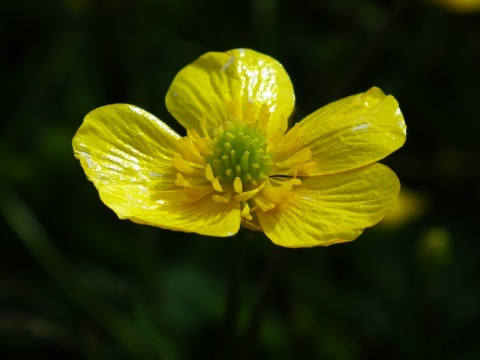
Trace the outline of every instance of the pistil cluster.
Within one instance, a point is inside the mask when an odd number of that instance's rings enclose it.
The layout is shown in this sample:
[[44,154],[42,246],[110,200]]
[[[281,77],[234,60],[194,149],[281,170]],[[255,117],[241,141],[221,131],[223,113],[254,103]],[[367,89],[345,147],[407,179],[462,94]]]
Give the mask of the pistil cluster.
[[263,132],[258,129],[253,128],[251,123],[242,124],[236,123],[226,123],[226,129],[219,134],[219,131],[214,131],[214,137],[217,139],[213,149],[213,155],[208,158],[207,162],[211,165],[213,176],[218,178],[222,183],[234,183],[237,176],[240,180],[243,187],[248,188],[257,186],[259,182],[268,178],[267,174],[272,161],[266,153],[267,146]]

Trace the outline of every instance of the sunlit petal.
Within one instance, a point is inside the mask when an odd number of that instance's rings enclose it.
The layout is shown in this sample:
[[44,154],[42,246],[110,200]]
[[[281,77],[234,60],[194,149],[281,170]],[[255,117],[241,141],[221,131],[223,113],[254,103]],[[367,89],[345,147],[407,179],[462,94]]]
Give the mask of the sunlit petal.
[[397,177],[389,168],[381,164],[374,164],[359,169],[337,174],[311,177],[304,179],[293,195],[270,211],[257,213],[259,222],[266,235],[276,244],[287,247],[302,247],[326,245],[353,240],[361,234],[364,228],[373,226],[385,216],[393,205],[398,195],[400,185]]
[[87,176],[100,190],[103,186],[120,185],[132,185],[137,184],[149,189],[158,187],[171,188],[175,173],[172,168],[172,158],[177,146],[180,136],[161,121],[147,112],[135,106],[123,104],[116,104],[101,107],[92,111],[86,116],[82,125],[77,132],[73,140],[73,145],[75,157],[80,160]]
[[390,96],[385,96],[379,88],[373,88],[366,92],[339,100],[325,106],[313,113],[299,123],[299,139],[312,150],[312,160],[317,162],[317,167],[310,175],[335,173],[356,168],[378,161],[399,148],[404,144],[406,137],[406,127],[403,116],[394,97]]
[[194,202],[185,201],[185,195],[182,190],[158,191],[150,191],[139,186],[131,185],[119,186],[115,184],[111,186],[104,186],[100,191],[101,200],[116,212],[121,219],[127,219],[142,224],[150,225],[172,230],[187,232],[193,232],[204,235],[226,237],[237,233],[240,226],[240,207],[238,202],[221,203],[213,201],[210,196],[206,196]]
[[246,109],[248,103],[254,104],[253,111],[257,116],[260,112],[261,107],[265,104],[270,112],[270,118],[267,129],[271,132],[279,129],[283,131],[287,128],[287,120],[293,110],[294,100],[293,87],[287,73],[279,62],[270,57],[248,49],[238,49],[223,53],[211,52],[204,55],[180,71],[175,78],[166,96],[166,104],[168,109],[177,120],[187,129],[195,129],[198,133],[203,134],[202,119],[206,120],[206,129],[210,132],[218,127],[225,121],[229,119],[229,109],[228,104],[233,100],[237,102],[241,113]]

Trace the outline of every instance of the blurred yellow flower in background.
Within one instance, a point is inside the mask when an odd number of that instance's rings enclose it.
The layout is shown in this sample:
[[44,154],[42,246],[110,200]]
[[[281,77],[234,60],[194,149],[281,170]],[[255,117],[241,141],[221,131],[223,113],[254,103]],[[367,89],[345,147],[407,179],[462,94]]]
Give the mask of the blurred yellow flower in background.
[[463,13],[475,12],[480,10],[480,0],[428,0],[432,3],[443,7],[454,12]]
[[103,106],[89,113],[73,139],[74,154],[81,162],[87,176],[97,188],[103,202],[121,218],[162,228],[215,236],[230,236],[236,234],[241,226],[264,232],[274,243],[287,247],[308,247],[349,241],[358,237],[366,227],[373,226],[385,216],[396,201],[400,186],[398,179],[389,168],[376,162],[402,146],[406,137],[406,126],[397,101],[377,88],[333,102],[311,114],[287,131],[287,123],[294,106],[293,86],[282,65],[270,57],[248,49],[239,49],[221,53],[207,53],[180,71],[175,78],[166,96],[167,109],[188,132],[183,138],[154,116],[135,106],[123,104]]

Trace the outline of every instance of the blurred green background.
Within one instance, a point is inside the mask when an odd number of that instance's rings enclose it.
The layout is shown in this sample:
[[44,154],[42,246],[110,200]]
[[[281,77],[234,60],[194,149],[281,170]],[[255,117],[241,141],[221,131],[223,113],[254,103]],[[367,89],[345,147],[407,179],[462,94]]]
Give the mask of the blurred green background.
[[[312,0],[253,0],[249,1],[191,0],[22,0],[3,3],[0,28],[3,117],[0,123],[0,359],[333,359],[480,359],[480,236],[477,228],[480,221],[480,13],[458,12],[424,1]],[[165,109],[164,96],[174,76],[180,69],[207,51],[222,51],[246,46],[279,59],[290,75],[297,95],[296,121],[330,101],[377,86],[398,98],[408,126],[407,144],[384,161],[398,174],[403,186],[398,205],[384,222],[368,230],[355,242],[321,248],[291,250],[275,247],[264,235],[243,231],[243,239],[211,238],[172,232],[118,220],[113,212],[102,204],[93,185],[87,180],[71,149],[71,139],[88,111],[105,104],[127,102],[146,109],[184,133]],[[232,268],[237,270],[237,299],[225,321],[225,301]],[[238,325],[234,332],[225,330],[237,315]]]

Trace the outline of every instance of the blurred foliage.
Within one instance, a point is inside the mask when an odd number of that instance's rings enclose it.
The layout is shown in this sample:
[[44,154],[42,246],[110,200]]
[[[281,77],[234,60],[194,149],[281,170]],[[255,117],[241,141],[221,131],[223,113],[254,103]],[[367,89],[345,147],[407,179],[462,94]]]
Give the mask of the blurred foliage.
[[[428,1],[310,0],[195,1],[191,0],[20,0],[2,5],[3,20],[0,25],[3,118],[0,130],[0,359],[221,359],[241,357],[252,359],[480,359],[480,248],[476,226],[480,219],[480,142],[480,18],[478,13],[457,13]],[[284,64],[293,81],[297,97],[296,120],[332,100],[376,86],[397,96],[408,124],[407,145],[383,161],[397,172],[405,188],[394,217],[369,230],[353,243],[321,248],[290,250],[276,247],[260,234],[242,230],[243,257],[238,260],[238,328],[227,347],[223,346],[225,301],[230,264],[235,262],[233,250],[239,240],[210,238],[147,227],[120,220],[99,201],[98,194],[73,156],[71,140],[86,113],[98,106],[119,102],[133,103],[160,117],[180,132],[184,132],[165,109],[164,96],[177,71],[205,52],[226,50],[246,46],[274,57]]]

